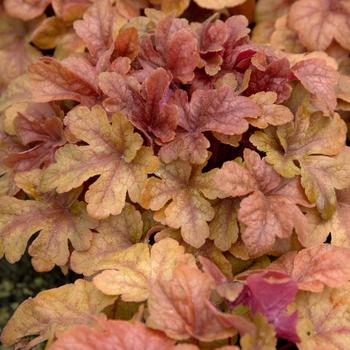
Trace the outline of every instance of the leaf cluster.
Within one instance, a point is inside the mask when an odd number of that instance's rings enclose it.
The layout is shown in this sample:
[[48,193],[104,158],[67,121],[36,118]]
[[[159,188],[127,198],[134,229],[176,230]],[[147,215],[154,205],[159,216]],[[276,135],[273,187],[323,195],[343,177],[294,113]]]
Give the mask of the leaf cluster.
[[[212,349],[231,350],[272,350],[295,345],[301,350],[346,349],[350,341],[350,150],[347,144],[349,93],[350,8],[347,0],[261,0],[257,2],[240,0],[136,0],[5,0],[0,10],[0,161],[0,257],[15,264],[27,251],[36,272],[49,272],[55,267],[81,275],[74,283],[43,291],[20,304],[0,335],[3,345],[27,350],[44,341],[51,350],[143,349],[186,350]],[[256,24],[251,36],[249,22],[254,11]]]

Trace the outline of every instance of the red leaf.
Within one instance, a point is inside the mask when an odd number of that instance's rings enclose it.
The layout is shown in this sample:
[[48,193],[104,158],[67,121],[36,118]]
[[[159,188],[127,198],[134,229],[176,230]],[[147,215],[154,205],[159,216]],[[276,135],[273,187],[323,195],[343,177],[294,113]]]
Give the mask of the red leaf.
[[162,142],[170,142],[175,136],[175,130],[177,125],[178,113],[176,106],[167,103],[171,92],[170,88],[171,76],[162,68],[158,68],[150,74],[141,87],[135,80],[130,77],[125,77],[117,73],[102,73],[99,78],[101,90],[109,97],[103,102],[106,109],[111,112],[123,111],[136,128],[140,129],[151,141],[153,136]]
[[231,306],[235,306],[243,304],[249,307],[254,313],[259,312],[266,316],[269,322],[274,324],[279,337],[295,342],[300,341],[296,333],[297,311],[288,316],[286,308],[289,304],[293,302],[298,290],[297,283],[291,279],[288,275],[282,272],[271,271],[265,272],[253,273],[248,276],[244,289],[241,294]]
[[187,92],[178,89],[171,100],[171,102],[176,104],[180,108],[179,126],[184,130],[177,133],[176,138],[170,143],[162,147],[160,154],[161,158],[166,162],[170,162],[178,157],[183,160],[189,161],[193,163],[203,163],[208,155],[206,149],[210,146],[209,142],[203,134],[206,131],[220,132],[226,135],[242,134],[248,129],[249,125],[245,118],[254,118],[258,116],[260,111],[257,105],[248,98],[234,95],[231,88],[225,86],[217,90],[196,90],[192,95],[191,101],[188,102]]
[[32,84],[33,101],[38,102],[46,102],[60,100],[74,100],[86,105],[93,105],[99,93],[96,81],[96,75],[94,67],[84,58],[77,58],[71,57],[66,59],[61,62],[51,57],[43,57],[32,64],[28,68]]
[[186,20],[167,17],[159,22],[154,35],[155,46],[154,48],[150,36],[146,36],[141,45],[141,62],[145,68],[148,66],[155,68],[160,66],[166,68],[171,72],[175,79],[185,83],[191,81],[194,76],[194,71],[199,62],[198,43],[196,37],[192,31]]

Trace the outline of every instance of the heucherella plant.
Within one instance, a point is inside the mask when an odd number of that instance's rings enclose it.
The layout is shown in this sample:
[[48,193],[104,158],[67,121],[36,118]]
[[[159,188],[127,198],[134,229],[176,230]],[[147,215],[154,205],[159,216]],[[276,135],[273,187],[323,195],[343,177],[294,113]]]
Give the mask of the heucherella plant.
[[56,266],[79,275],[75,282],[41,292],[21,303],[1,332],[3,346],[26,350],[44,342],[49,350],[202,350],[277,350],[297,348],[303,350],[348,350],[350,340],[350,151],[347,141],[350,94],[349,58],[350,6],[347,0],[257,0],[252,38],[248,18],[255,7],[255,1],[233,0],[94,0],[4,0],[0,10],[0,113],[0,256],[14,264],[28,251],[35,271],[49,272]]

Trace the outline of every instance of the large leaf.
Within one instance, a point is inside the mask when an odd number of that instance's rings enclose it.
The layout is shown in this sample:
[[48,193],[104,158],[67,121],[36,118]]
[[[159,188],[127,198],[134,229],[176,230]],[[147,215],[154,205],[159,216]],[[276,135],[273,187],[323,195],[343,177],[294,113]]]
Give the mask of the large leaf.
[[88,212],[93,217],[99,219],[114,215],[120,214],[125,204],[127,191],[132,201],[138,201],[141,190],[147,178],[147,174],[152,172],[158,167],[158,162],[151,149],[146,147],[142,147],[143,142],[141,136],[133,132],[133,128],[122,114],[114,114],[112,118],[112,125],[109,121],[106,112],[99,106],[95,106],[91,110],[85,107],[78,107],[74,109],[66,116],[65,121],[70,133],[77,139],[84,141],[89,145],[83,146],[69,144],[59,149],[56,153],[57,163],[50,166],[44,174],[41,187],[45,191],[56,188],[59,193],[66,192],[79,186],[93,176],[100,175],[98,179],[91,185],[85,196]]
[[194,262],[190,263],[187,262],[178,264],[170,281],[161,278],[157,279],[153,285],[150,296],[148,300],[148,306],[150,315],[147,322],[151,327],[164,331],[169,337],[180,340],[187,339],[191,337],[204,341],[210,341],[218,339],[222,339],[233,335],[239,330],[241,334],[249,333],[253,333],[255,328],[253,324],[242,317],[231,314],[224,314],[217,310],[209,301],[210,294],[214,287],[215,283],[211,276],[200,271],[196,266]]
[[334,288],[341,288],[350,278],[350,271],[349,267],[350,255],[350,249],[337,247],[330,245],[321,245],[302,250],[298,252],[290,252],[284,255],[272,263],[269,268],[281,270],[289,274],[298,284],[299,289],[314,292],[322,292],[325,285]]
[[156,173],[159,178],[153,177],[149,178],[142,194],[141,203],[143,207],[151,209],[155,211],[163,211],[166,224],[173,228],[181,228],[181,233],[184,240],[191,245],[198,248],[204,244],[210,233],[209,230],[208,222],[214,218],[215,213],[210,203],[206,198],[213,199],[219,196],[220,192],[215,186],[213,179],[216,169],[206,173],[201,172],[203,166],[192,166],[186,162],[178,160],[163,166]]
[[152,246],[151,251],[146,243],[142,243],[136,244],[129,248],[118,253],[109,255],[99,262],[99,268],[106,270],[94,277],[94,284],[104,293],[110,295],[121,295],[124,301],[132,301],[137,302],[146,300],[154,282],[159,276],[166,280],[171,279],[172,273],[178,259],[181,257],[190,261],[193,257],[188,254],[184,256],[184,248],[180,246],[175,240],[168,238],[159,242]]
[[31,172],[25,172],[16,177],[17,186],[23,189],[33,199],[23,200],[8,196],[1,197],[0,206],[0,252],[6,256],[7,260],[13,263],[19,260],[23,254],[30,238],[36,233],[41,232],[30,245],[29,252],[32,257],[32,262],[35,268],[40,271],[47,271],[52,269],[55,265],[64,266],[68,261],[70,254],[69,241],[75,250],[85,250],[89,248],[92,235],[91,230],[97,226],[97,222],[87,215],[85,203],[76,200],[79,191],[60,195],[56,195],[52,193],[46,195],[40,194],[37,190],[37,186],[40,179],[40,170],[35,170]]
[[304,350],[323,349],[346,350],[350,341],[350,322],[349,311],[350,285],[348,284],[339,289],[327,288],[321,293],[317,294],[306,292],[300,292],[296,300],[295,307],[299,313],[299,318],[298,333],[301,341],[298,345],[299,349]]

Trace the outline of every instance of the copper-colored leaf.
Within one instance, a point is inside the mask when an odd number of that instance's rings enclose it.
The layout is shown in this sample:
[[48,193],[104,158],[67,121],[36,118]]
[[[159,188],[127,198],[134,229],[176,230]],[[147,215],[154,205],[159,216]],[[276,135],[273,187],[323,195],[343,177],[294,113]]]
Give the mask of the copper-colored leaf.
[[96,74],[94,68],[87,59],[70,57],[62,61],[59,61],[51,57],[44,57],[29,66],[28,70],[32,85],[33,100],[37,102],[47,102],[55,100],[74,100],[87,105],[92,105],[99,94],[96,79]]
[[109,112],[121,111],[128,117],[130,121],[150,139],[154,136],[162,142],[170,142],[175,136],[175,130],[177,125],[178,115],[178,111],[175,105],[171,104],[167,104],[168,95],[171,95],[170,85],[172,78],[170,74],[162,68],[158,68],[150,74],[141,86],[133,79],[129,77],[124,77],[120,74],[113,72],[102,73],[99,77],[99,83],[102,90],[108,97],[104,102],[105,107]]
[[[194,71],[199,62],[198,42],[188,23],[185,19],[177,19],[170,16],[158,22],[154,35],[154,37],[150,36],[146,36],[141,43],[140,59],[142,64],[146,70],[152,69],[155,67],[163,67],[169,70],[175,79],[185,83],[191,81],[194,77]],[[155,46],[153,44],[152,40],[154,38]]]
[[99,0],[89,7],[87,11],[84,13],[83,20],[74,21],[74,29],[84,42],[88,48],[91,55],[98,58],[103,53],[109,49],[113,42],[113,23],[115,16],[115,8],[113,8],[110,0]]
[[164,333],[148,328],[143,324],[139,322],[131,322],[115,320],[99,320],[94,328],[84,325],[78,325],[71,328],[66,332],[59,336],[58,340],[49,348],[53,350],[96,350],[100,349],[119,350],[173,350],[175,341],[167,337]]
[[161,148],[160,157],[166,162],[171,162],[177,158],[199,164],[203,163],[207,157],[207,148],[211,145],[203,134],[206,131],[218,132],[227,135],[242,134],[247,130],[249,125],[246,118],[256,118],[260,112],[258,106],[248,98],[240,96],[234,96],[231,88],[224,86],[217,90],[196,90],[192,95],[191,101],[188,102],[187,92],[180,90],[176,91],[173,101],[180,109],[179,125],[184,130],[178,132],[174,140]]
[[140,135],[133,132],[133,128],[122,114],[113,114],[112,119],[112,125],[109,121],[106,112],[99,106],[95,106],[91,110],[86,107],[78,107],[72,110],[65,118],[65,123],[69,131],[73,136],[89,145],[82,146],[69,144],[59,149],[56,153],[57,163],[52,165],[45,171],[41,185],[42,189],[46,191],[56,188],[59,193],[66,192],[81,185],[85,181],[96,175],[101,175],[89,188],[85,196],[89,214],[95,218],[101,219],[113,215],[120,214],[125,204],[126,193],[128,192],[132,201],[138,201],[142,187],[146,180],[147,174],[152,172],[158,167],[158,161],[151,149],[142,146],[143,141]]
[[152,327],[164,331],[169,337],[180,340],[192,337],[204,341],[210,341],[218,339],[222,339],[233,335],[239,330],[241,334],[254,332],[254,325],[242,317],[231,314],[224,314],[217,310],[209,301],[210,294],[215,285],[213,279],[208,275],[200,271],[193,262],[192,264],[185,263],[177,266],[170,281],[160,279],[156,280],[152,287],[151,294],[148,300],[148,306],[150,315],[146,322]]
[[349,266],[350,256],[350,249],[337,247],[330,245],[321,245],[302,250],[298,252],[290,252],[284,255],[270,265],[271,268],[281,270],[289,274],[292,278],[298,282],[299,289],[314,292],[322,292],[325,286],[333,288],[341,288],[350,278],[350,270]]
[[316,97],[318,104],[324,112],[333,111],[336,107],[337,104],[336,99],[335,88],[339,79],[339,75],[335,69],[328,65],[323,60],[314,58],[316,59],[307,59],[299,62],[292,66],[292,73],[299,79],[306,89]]
[[350,13],[350,3],[346,0],[299,0],[292,5],[289,14],[288,26],[297,31],[302,42],[309,50],[316,50],[323,51],[327,49],[333,40],[335,40],[346,49],[350,50],[350,25],[348,21],[348,17]]
[[39,16],[43,13],[50,2],[50,0],[4,0],[4,6],[5,10],[10,16],[18,18],[24,21],[27,21]]
[[266,152],[265,160],[272,165],[277,172],[283,176],[290,177],[300,174],[300,170],[294,161],[300,161],[307,157],[314,155],[325,155],[330,156],[337,155],[343,148],[345,144],[346,132],[346,126],[344,122],[337,114],[332,117],[321,116],[317,113],[311,114],[307,106],[303,105],[298,110],[293,121],[285,125],[278,127],[276,134],[270,133],[257,132],[250,137],[250,141],[261,151]]
[[12,121],[13,134],[17,136],[18,149],[12,150],[8,149],[8,153],[3,159],[5,164],[16,172],[29,170],[48,166],[53,162],[56,149],[65,144],[66,140],[63,131],[62,112],[57,106],[46,104],[34,104],[25,105],[23,109],[15,106],[6,111],[6,115],[13,114]]
[[[233,161],[224,163],[223,168],[216,173],[215,178],[218,187],[224,192],[226,196],[237,196],[250,195],[241,201],[238,213],[238,220],[246,226],[242,234],[242,238],[244,242],[251,254],[262,254],[272,247],[277,237],[282,238],[288,238],[292,233],[293,228],[295,228],[301,239],[307,234],[307,221],[297,204],[301,204],[305,205],[306,201],[300,193],[301,189],[297,185],[298,180],[289,182],[283,182],[282,178],[273,170],[273,168],[260,159],[259,155],[255,152],[245,149],[244,153],[245,167]],[[293,191],[289,190],[292,186]]]
[[90,248],[85,251],[74,251],[71,256],[70,261],[70,265],[73,270],[78,273],[82,273],[87,276],[91,275],[103,268],[104,261],[110,256],[131,246],[139,240],[143,231],[143,224],[140,212],[135,209],[135,207],[127,203],[120,215],[110,217],[100,222],[97,228],[94,229],[98,232],[93,235]]
[[206,198],[215,199],[220,193],[219,189],[215,188],[213,177],[216,172],[215,169],[207,173],[201,173],[202,166],[192,166],[188,163],[183,161],[175,161],[160,168],[155,174],[160,178],[152,177],[148,179],[141,198],[141,203],[143,207],[158,211],[164,210],[165,220],[168,226],[175,228],[181,228],[181,233],[184,240],[191,245],[198,248],[204,244],[209,235],[209,229],[208,222],[214,218],[215,213],[210,203]]
[[184,248],[180,246],[175,240],[168,238],[155,243],[150,250],[148,245],[140,243],[118,253],[111,254],[100,261],[99,268],[106,270],[96,276],[93,281],[97,288],[107,295],[121,295],[124,301],[144,301],[149,297],[150,289],[158,277],[169,281],[172,277],[173,271],[179,258],[187,259],[189,261],[194,258],[190,255],[184,255]]
[[301,340],[298,346],[299,349],[304,350],[323,349],[346,350],[350,341],[350,322],[349,311],[350,285],[348,284],[339,289],[327,288],[321,293],[317,294],[306,292],[299,293],[296,300],[295,307],[299,313],[299,318],[298,333]]
[[32,262],[35,268],[40,271],[50,271],[56,265],[62,266],[67,263],[70,253],[68,244],[69,240],[75,250],[85,250],[89,248],[92,235],[91,230],[98,224],[87,215],[84,203],[75,200],[74,194],[41,196],[37,191],[37,185],[34,181],[40,181],[40,171],[35,171],[30,173],[22,173],[16,178],[18,186],[23,188],[29,195],[36,197],[36,199],[26,200],[21,200],[13,197],[3,196],[0,202],[0,244],[7,260],[13,263],[19,260],[25,251],[29,238],[40,230],[40,233],[30,246],[29,252],[33,259]]

